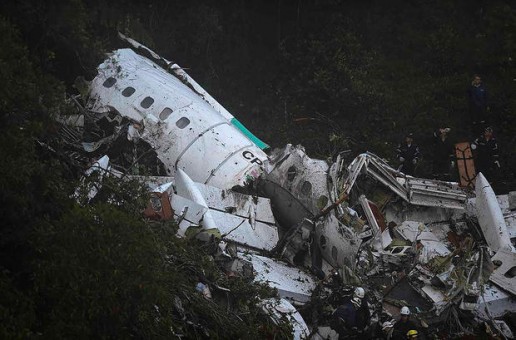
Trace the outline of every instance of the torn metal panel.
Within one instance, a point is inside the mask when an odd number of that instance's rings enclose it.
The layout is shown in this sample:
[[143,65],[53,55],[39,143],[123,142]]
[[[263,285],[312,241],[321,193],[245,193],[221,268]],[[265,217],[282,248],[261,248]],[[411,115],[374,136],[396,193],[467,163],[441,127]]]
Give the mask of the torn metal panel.
[[225,240],[231,241],[257,249],[265,250],[269,251],[273,249],[277,243],[279,239],[278,233],[276,227],[257,221],[253,224],[249,218],[237,216],[229,213],[209,209],[210,212],[217,229],[220,231]]
[[392,241],[387,227],[384,219],[376,205],[368,200],[363,194],[359,198],[360,203],[368,221],[372,227],[374,239],[373,246],[375,250],[380,251],[384,249],[389,246]]
[[516,191],[512,191],[508,193],[508,207],[510,211],[516,210]]
[[[88,201],[92,200],[96,196],[100,189],[102,185],[102,181],[104,176],[110,176],[121,177],[121,173],[111,168],[110,163],[109,156],[105,155],[99,159],[89,168],[84,173],[86,177],[90,176],[97,171],[99,175],[97,182],[95,183],[89,183],[88,189]],[[77,188],[74,195],[76,198],[80,196],[79,188]]]
[[438,313],[444,309],[449,303],[445,294],[440,290],[430,285],[423,285],[422,290],[432,301]]
[[509,251],[505,249],[500,249],[492,258],[493,264],[498,266],[490,276],[490,280],[507,291],[515,295],[516,295],[516,253]]
[[307,339],[310,333],[309,329],[301,315],[296,309],[288,300],[284,299],[266,299],[260,302],[260,303],[264,311],[268,313],[275,322],[278,323],[286,319],[292,327],[292,335],[294,340],[298,340]]
[[422,264],[426,263],[436,256],[446,256],[451,253],[447,246],[436,237],[432,232],[428,231],[427,227],[419,222],[411,221],[406,221],[395,229],[408,241],[414,243],[418,240],[422,246],[419,256],[419,260]]
[[[193,201],[201,206],[208,208],[208,205],[205,200],[202,194],[198,188],[189,176],[180,169],[178,169],[175,181],[175,186],[178,194],[188,199]],[[213,219],[211,212],[208,209],[203,215],[202,224],[205,229],[214,229],[218,227]]]
[[[304,219],[303,221],[292,227],[287,231],[282,239],[278,244],[277,247],[281,256],[287,260],[290,264],[295,265],[295,258],[298,254],[302,254],[310,251],[310,246],[312,241],[311,237],[314,230],[314,224],[312,220]],[[317,264],[311,263],[312,266],[321,267]]]
[[200,225],[204,215],[208,210],[208,208],[197,203],[193,201],[183,197],[172,193],[170,197],[171,206],[174,212],[174,215],[179,227],[178,232],[178,236],[185,236],[186,231],[190,226],[195,225]]
[[177,194],[189,199],[208,209],[204,214],[202,221],[203,226],[207,229],[217,228],[221,233],[225,239],[257,249],[268,250],[273,250],[279,239],[278,233],[268,199],[255,199],[251,196],[237,193],[228,190],[224,190],[193,182],[182,170],[178,170],[176,178],[176,186]]
[[290,155],[286,158],[282,158],[280,162],[276,163],[272,163],[273,167],[271,171],[266,176],[267,180],[271,181],[278,184],[292,193],[292,195],[296,198],[315,215],[329,204],[328,177],[327,178],[329,166],[325,161],[309,158],[302,146],[292,146],[289,143],[283,151],[278,151]]
[[287,190],[278,184],[271,181],[259,179],[258,186],[260,194],[270,198],[274,215],[279,224],[284,228],[287,229],[298,224],[306,218],[312,218],[313,216],[310,210],[306,207]]
[[448,208],[453,209],[465,209],[464,205],[466,200],[466,194],[457,187],[454,188],[450,183],[433,180],[413,178],[409,178],[407,179],[409,190],[409,199],[410,203],[417,205]]
[[489,282],[485,284],[477,305],[476,314],[483,319],[490,319],[490,317],[497,318],[502,316],[507,313],[516,311],[516,297],[512,294]]
[[464,209],[466,200],[466,195],[463,190],[453,183],[434,180],[422,179],[411,177],[399,172],[391,167],[384,161],[376,155],[369,153],[365,153],[358,156],[348,167],[348,177],[345,182],[345,191],[349,193],[358,176],[364,169],[369,175],[383,184],[406,201],[412,204],[417,205],[448,208],[455,209]]
[[229,190],[225,190],[211,186],[206,185],[199,183],[195,183],[210,208],[214,210],[224,211],[241,217],[245,217],[249,218],[252,214],[255,220],[271,225],[275,225],[275,221],[271,206],[270,200],[267,198],[242,194]]
[[[331,194],[329,187],[334,187],[337,183],[331,183],[328,173],[329,167],[325,161],[312,159],[306,154],[304,148],[300,146],[295,147],[289,144],[282,150],[276,150],[272,156],[271,168],[269,173],[265,175],[268,182],[273,184],[264,183],[270,192],[278,192],[295,204],[282,204],[287,212],[279,211],[280,219],[296,223],[286,226],[298,225],[307,214],[306,209],[312,215],[317,215],[320,211],[329,206]],[[316,222],[314,239],[324,259],[333,266],[339,268],[345,267],[354,268],[354,262],[360,242],[354,230],[338,220],[344,217],[351,219],[349,212],[341,207],[342,215],[337,216],[333,209],[329,213]],[[300,247],[298,251],[303,251],[305,243],[302,238],[296,238]],[[298,253],[290,246],[287,258],[292,259],[292,254]],[[299,208],[299,212],[293,211],[293,207]],[[274,205],[275,198],[271,196]]]
[[476,200],[475,202],[478,221],[488,245],[495,253],[501,249],[512,251],[515,249],[512,246],[506,224],[495,194],[489,183],[481,173],[478,172],[476,182]]
[[224,116],[188,86],[153,62],[129,49],[122,49],[114,52],[98,69],[98,74],[92,82],[87,108],[92,111],[101,113],[115,110],[124,117],[143,124],[143,129],[140,133],[140,138],[149,143],[156,152],[158,157],[165,166],[168,173],[174,175],[177,167],[183,169],[196,181],[223,188],[230,188],[236,185],[243,185],[249,176],[254,179],[262,172],[261,167],[267,156]]
[[[192,225],[201,225],[206,229],[218,229],[224,239],[254,248],[269,251],[273,249],[278,242],[279,238],[277,229],[273,219],[271,224],[256,219],[256,214],[249,214],[249,210],[256,211],[256,206],[253,201],[248,198],[242,197],[243,201],[247,202],[247,216],[245,211],[235,209],[235,212],[216,209],[212,208],[206,201],[203,193],[212,193],[217,192],[217,188],[209,188],[194,182],[183,172],[179,169],[176,179],[176,184],[177,194],[172,194],[172,207],[176,212],[176,216],[180,217],[183,211],[186,214],[179,224],[179,235],[184,236],[187,228]],[[265,221],[271,217],[265,214],[263,218]],[[233,214],[238,211],[244,216]],[[230,191],[226,195],[231,196]]]
[[252,262],[254,270],[256,271],[255,281],[265,283],[273,288],[277,288],[280,297],[290,299],[298,303],[305,303],[310,300],[313,290],[316,286],[316,280],[309,274],[303,271],[299,268],[290,266],[280,261],[255,254],[249,254],[239,253],[238,256],[243,259]]

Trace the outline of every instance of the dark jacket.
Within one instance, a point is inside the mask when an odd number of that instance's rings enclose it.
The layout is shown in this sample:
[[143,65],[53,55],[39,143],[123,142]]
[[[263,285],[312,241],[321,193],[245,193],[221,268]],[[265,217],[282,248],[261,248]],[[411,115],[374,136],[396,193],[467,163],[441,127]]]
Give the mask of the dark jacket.
[[449,169],[450,163],[454,158],[454,147],[448,136],[443,140],[442,140],[439,129],[433,135],[433,155],[434,173],[446,173]]
[[358,331],[357,326],[357,310],[351,301],[346,301],[335,310],[332,316],[333,318],[331,328],[335,330],[339,334],[339,338],[344,338],[345,336],[356,335]]
[[487,117],[486,118],[486,113],[488,104],[487,91],[483,84],[478,85],[480,86],[469,85],[467,92],[469,103],[469,108],[472,120],[475,122],[485,121]]
[[407,161],[411,161],[414,159],[418,159],[421,155],[418,145],[417,146],[414,142],[410,145],[409,145],[405,142],[401,142],[403,143],[399,144],[397,149],[396,149],[398,160],[401,156],[402,157]]
[[415,323],[409,319],[405,323],[401,320],[399,320],[395,323],[394,328],[392,339],[394,340],[403,339],[407,339],[407,334],[409,330],[417,330],[419,333],[419,330]]
[[496,140],[493,136],[490,140],[486,140],[485,136],[480,136],[471,144],[477,147],[475,148],[476,154],[476,159],[475,164],[478,172],[482,172],[487,178],[493,169],[499,165],[494,162],[498,162],[499,158],[499,154],[498,145]]
[[397,157],[401,163],[401,171],[408,175],[413,175],[415,170],[414,159],[417,162],[421,155],[419,148],[416,144],[413,143],[409,146],[405,141],[400,144],[396,150],[397,154]]
[[471,85],[469,86],[467,92],[469,100],[470,105],[473,107],[480,108],[484,109],[487,108],[487,91],[484,85],[482,84],[481,84],[477,86]]

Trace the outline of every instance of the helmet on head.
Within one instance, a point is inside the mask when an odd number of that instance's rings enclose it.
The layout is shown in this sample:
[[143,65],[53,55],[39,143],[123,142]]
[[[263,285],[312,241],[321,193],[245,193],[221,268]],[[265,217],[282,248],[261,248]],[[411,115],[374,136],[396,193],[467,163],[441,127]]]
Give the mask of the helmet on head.
[[400,312],[401,315],[409,315],[411,314],[410,309],[406,306],[402,307],[402,308]]
[[389,321],[387,321],[383,323],[382,326],[382,330],[387,330],[385,329],[393,328],[394,326],[393,322]]
[[411,337],[419,335],[418,334],[417,330],[409,330],[407,333],[407,337]]
[[365,292],[363,288],[361,287],[357,287],[356,289],[355,287],[354,293],[354,297],[357,297],[361,299],[364,298],[365,294]]

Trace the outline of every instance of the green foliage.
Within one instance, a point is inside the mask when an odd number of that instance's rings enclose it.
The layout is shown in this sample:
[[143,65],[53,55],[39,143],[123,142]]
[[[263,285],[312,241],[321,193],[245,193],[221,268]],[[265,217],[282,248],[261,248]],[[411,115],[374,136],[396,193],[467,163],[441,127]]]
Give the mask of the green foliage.
[[154,319],[159,317],[153,305],[168,307],[167,301],[171,301],[171,297],[165,286],[166,275],[162,250],[155,241],[152,231],[142,222],[110,204],[101,203],[87,208],[76,206],[56,221],[45,223],[35,231],[34,246],[38,254],[35,265],[34,289],[39,298],[40,309],[44,312],[39,316],[43,323],[42,333],[71,337],[82,334],[86,337],[125,337],[137,335],[141,337],[152,337],[167,330],[171,321],[161,317],[158,323]]
[[[107,203],[99,203],[85,208],[77,205],[65,213],[59,220],[45,223],[36,230],[33,243],[38,255],[35,263],[34,286],[40,313],[38,317],[42,324],[41,333],[61,337],[73,337],[79,334],[88,338],[124,338],[128,337],[149,338],[170,338],[174,333],[183,334],[189,338],[209,336],[213,338],[257,338],[260,325],[267,326],[270,321],[258,313],[256,305],[260,298],[271,296],[274,292],[260,288],[240,278],[230,279],[223,275],[206,251],[195,243],[189,243],[175,237],[175,228],[167,224],[150,224],[138,219],[124,207],[116,207]],[[223,292],[220,303],[205,299],[195,288],[201,277],[214,289],[215,285],[230,288],[231,294]],[[216,299],[219,292],[213,291]]]
[[[104,178],[101,191],[91,203],[79,205],[70,198],[77,184],[68,177],[64,164],[34,141],[51,138],[56,128],[48,121],[52,113],[68,110],[62,96],[79,74],[91,79],[103,53],[120,46],[115,32],[124,32],[185,67],[191,75],[259,137],[274,146],[303,143],[311,155],[327,158],[349,147],[356,153],[368,150],[389,158],[403,133],[413,131],[425,155],[430,152],[429,136],[438,124],[451,126],[453,138],[470,139],[465,91],[473,73],[482,73],[490,94],[490,114],[501,145],[504,179],[514,179],[516,144],[516,84],[514,80],[516,51],[516,7],[510,1],[496,0],[487,4],[482,1],[371,1],[363,4],[340,1],[294,2],[282,1],[266,3],[197,0],[192,2],[158,0],[145,3],[134,1],[2,1],[0,20],[0,190],[0,287],[3,293],[0,302],[0,338],[24,338],[42,334],[46,337],[174,337],[172,332],[192,338],[211,337],[260,338],[277,330],[255,307],[258,297],[271,296],[275,293],[242,279],[223,276],[206,249],[192,241],[175,239],[175,226],[142,222],[140,214],[147,198],[140,183]],[[194,288],[201,276],[207,280],[215,297],[208,302]],[[230,300],[215,285],[230,288]],[[429,169],[430,161],[425,158],[419,169]],[[84,183],[86,190],[97,178],[93,177]]]

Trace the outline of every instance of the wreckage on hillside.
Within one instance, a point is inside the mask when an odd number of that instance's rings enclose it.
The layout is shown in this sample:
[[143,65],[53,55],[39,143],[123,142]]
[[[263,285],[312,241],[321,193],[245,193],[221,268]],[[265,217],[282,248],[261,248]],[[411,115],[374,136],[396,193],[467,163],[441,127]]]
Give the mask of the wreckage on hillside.
[[[88,85],[87,92],[82,108],[76,125],[62,124],[63,136],[73,150],[72,156],[95,161],[86,174],[98,171],[103,176],[120,176],[141,178],[153,193],[145,217],[161,220],[175,219],[179,227],[178,236],[193,235],[202,241],[218,243],[218,254],[228,275],[244,275],[277,288],[280,301],[264,301],[264,310],[274,316],[289,315],[295,338],[324,338],[337,336],[328,326],[332,311],[351,287],[360,285],[366,289],[372,316],[367,330],[372,334],[377,325],[396,316],[402,306],[409,306],[423,326],[448,335],[474,334],[476,325],[486,322],[497,333],[512,338],[507,316],[516,310],[516,261],[514,247],[516,239],[516,192],[497,197],[483,176],[478,173],[475,192],[465,190],[454,183],[410,177],[392,168],[386,161],[371,153],[361,154],[348,164],[341,155],[331,162],[309,158],[302,146],[289,145],[266,154],[267,145],[254,136],[181,68],[133,40],[121,35],[131,48],[115,50],[98,68],[98,74]],[[100,184],[89,191],[89,198],[94,199]],[[141,177],[142,166],[148,175]]]

